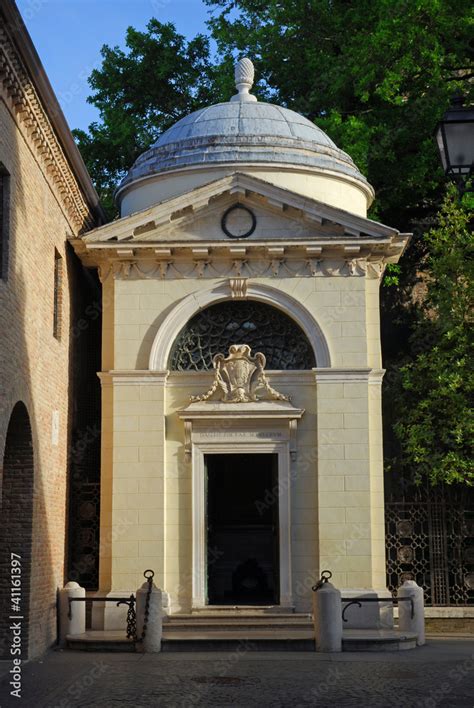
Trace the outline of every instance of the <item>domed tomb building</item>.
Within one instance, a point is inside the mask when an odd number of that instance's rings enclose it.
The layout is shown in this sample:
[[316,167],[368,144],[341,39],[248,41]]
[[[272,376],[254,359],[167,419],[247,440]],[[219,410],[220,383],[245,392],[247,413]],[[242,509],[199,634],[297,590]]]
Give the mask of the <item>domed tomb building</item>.
[[[287,108],[260,102],[252,95],[253,65],[245,58],[236,65],[236,94],[227,102],[201,109],[179,121],[136,161],[116,192],[122,217],[75,240],[75,249],[87,266],[98,268],[103,292],[102,431],[99,595],[128,596],[143,582],[143,570],[151,568],[166,597],[169,614],[197,612],[216,606],[273,607],[278,611],[307,612],[311,606],[311,587],[325,568],[332,570],[334,584],[347,593],[373,591],[386,598],[385,572],[379,287],[386,264],[398,262],[409,236],[366,217],[375,193],[352,160],[311,122]],[[106,610],[93,609],[95,628],[123,627],[125,609],[110,603]],[[358,611],[376,627],[381,621],[371,603]]]

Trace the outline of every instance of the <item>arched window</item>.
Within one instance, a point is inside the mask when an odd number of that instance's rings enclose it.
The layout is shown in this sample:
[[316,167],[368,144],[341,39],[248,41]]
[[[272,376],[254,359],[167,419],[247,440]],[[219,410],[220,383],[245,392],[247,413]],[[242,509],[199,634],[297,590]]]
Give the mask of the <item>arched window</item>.
[[229,346],[233,344],[248,344],[254,353],[258,351],[263,352],[267,360],[266,368],[276,370],[301,370],[310,369],[316,366],[315,356],[311,345],[301,327],[291,318],[282,311],[271,306],[257,301],[224,301],[211,306],[199,312],[187,322],[179,334],[171,350],[169,364],[170,370],[187,371],[193,370],[200,371],[212,369],[212,359],[218,353],[228,354]]

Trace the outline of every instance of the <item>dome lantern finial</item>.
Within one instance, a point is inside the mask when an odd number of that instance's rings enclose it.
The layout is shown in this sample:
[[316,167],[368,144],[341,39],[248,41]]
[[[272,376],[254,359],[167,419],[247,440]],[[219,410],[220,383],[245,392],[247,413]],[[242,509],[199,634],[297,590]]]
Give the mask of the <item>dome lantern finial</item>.
[[252,62],[247,58],[242,58],[235,64],[235,82],[238,93],[230,99],[233,102],[239,101],[242,102],[253,102],[257,101],[257,98],[249,93],[249,91],[253,84],[254,80],[254,67]]

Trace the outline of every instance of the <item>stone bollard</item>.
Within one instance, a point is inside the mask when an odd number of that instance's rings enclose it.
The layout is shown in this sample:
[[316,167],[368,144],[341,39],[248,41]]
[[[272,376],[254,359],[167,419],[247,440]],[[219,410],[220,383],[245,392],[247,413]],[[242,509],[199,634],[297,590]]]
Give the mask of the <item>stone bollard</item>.
[[321,579],[313,588],[313,610],[314,620],[316,652],[342,652],[342,617],[341,594],[328,580],[327,574],[331,577],[330,571],[323,571]]
[[146,605],[150,584],[147,580],[137,591],[136,606],[137,634],[138,641],[136,647],[139,652],[157,653],[161,651],[162,627],[162,591],[151,582],[151,591],[149,599],[148,612],[148,616],[145,629],[145,638],[140,641],[144,627]]
[[61,647],[66,645],[66,635],[78,635],[83,634],[86,630],[86,602],[73,602],[69,605],[69,598],[85,598],[87,591],[76,582],[70,581],[59,592],[59,639]]
[[398,590],[398,598],[406,598],[411,597],[413,601],[413,608],[414,610],[412,618],[412,607],[410,602],[403,601],[398,604],[399,614],[399,630],[402,631],[417,633],[417,646],[425,645],[424,595],[423,589],[413,580],[406,580]]

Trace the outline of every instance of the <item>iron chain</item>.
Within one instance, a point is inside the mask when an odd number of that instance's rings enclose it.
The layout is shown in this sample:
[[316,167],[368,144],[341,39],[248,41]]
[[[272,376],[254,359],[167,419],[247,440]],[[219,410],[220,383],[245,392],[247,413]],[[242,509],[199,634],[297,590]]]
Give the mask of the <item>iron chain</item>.
[[136,630],[136,620],[135,625],[134,640],[138,643],[143,642],[146,636],[147,627],[149,615],[149,608],[151,595],[153,584],[154,570],[149,569],[144,572],[144,576],[148,583],[148,588],[145,603],[145,607],[143,624],[141,636],[140,638],[137,637]]
[[135,596],[132,594],[129,599],[128,603],[127,620],[127,638],[130,639],[134,638],[136,635],[136,621],[135,600]]

